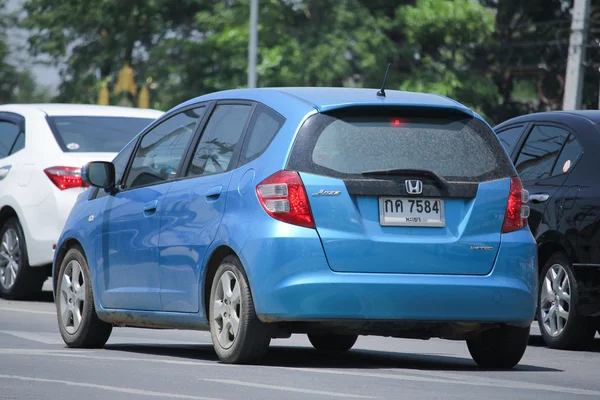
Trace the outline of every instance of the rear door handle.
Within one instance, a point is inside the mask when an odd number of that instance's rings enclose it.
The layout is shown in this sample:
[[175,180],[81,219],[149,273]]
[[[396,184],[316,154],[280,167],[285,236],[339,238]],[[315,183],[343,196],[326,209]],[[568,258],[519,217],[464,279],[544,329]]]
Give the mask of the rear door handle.
[[8,174],[12,166],[10,165],[6,165],[2,167],[0,167],[0,180],[3,180]]
[[535,203],[541,203],[546,201],[550,198],[549,194],[543,193],[538,193],[536,194],[532,194],[529,196],[529,200]]
[[145,204],[143,210],[144,215],[148,216],[153,214],[156,212],[158,205],[158,200],[154,200]]
[[220,196],[222,191],[222,187],[221,185],[217,185],[208,189],[205,195],[206,198],[213,201],[218,199]]

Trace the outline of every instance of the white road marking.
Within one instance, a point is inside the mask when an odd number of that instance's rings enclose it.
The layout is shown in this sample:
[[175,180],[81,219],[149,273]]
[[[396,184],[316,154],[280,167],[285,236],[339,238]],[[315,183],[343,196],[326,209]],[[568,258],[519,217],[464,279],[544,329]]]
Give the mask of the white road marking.
[[202,380],[211,382],[234,385],[274,390],[308,394],[312,394],[335,397],[350,398],[357,398],[372,399],[376,397],[333,392],[305,389],[282,386],[263,384],[226,379],[202,379]]
[[18,312],[34,314],[47,315],[51,315],[56,316],[56,312],[47,311],[35,310],[18,308],[6,307],[0,307],[0,311],[13,312]]
[[[455,384],[469,386],[533,390],[555,392],[577,395],[587,395],[600,397],[600,390],[591,390],[526,382],[521,382],[492,378],[483,378],[468,373],[463,375],[423,370],[424,371],[408,370],[412,375],[406,374],[401,370],[388,370],[394,372],[390,374],[362,371],[339,370],[293,367],[259,366],[261,368],[269,368],[287,371],[294,371],[324,375],[337,375],[405,381],[410,381],[446,384]],[[51,356],[58,357],[122,361],[199,366],[230,368],[242,368],[242,366],[229,364],[222,364],[213,362],[174,360],[159,358],[154,359],[127,357],[94,355],[94,350],[84,354],[65,350],[60,351],[52,350],[24,349],[6,349],[0,349],[0,354],[28,355]]]
[[73,386],[91,388],[122,393],[137,395],[178,399],[201,400],[219,400],[221,399],[210,397],[203,397],[179,394],[159,392],[137,389],[111,386],[88,383],[76,382],[61,380],[39,378],[11,375],[4,375],[0,374],[0,379],[9,379],[33,382],[50,383],[61,384],[69,386]]

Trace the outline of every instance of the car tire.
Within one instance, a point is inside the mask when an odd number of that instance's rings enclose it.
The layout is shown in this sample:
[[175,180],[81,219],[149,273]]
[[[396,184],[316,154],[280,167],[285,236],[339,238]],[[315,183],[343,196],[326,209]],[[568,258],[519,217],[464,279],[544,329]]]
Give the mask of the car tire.
[[542,337],[547,346],[556,349],[575,349],[587,346],[595,336],[595,327],[591,318],[583,316],[577,311],[578,297],[578,283],[573,272],[572,266],[566,255],[558,252],[547,261],[541,271],[538,292],[538,303],[537,320]]
[[308,338],[310,342],[314,348],[320,351],[335,352],[344,352],[350,350],[354,345],[358,339],[358,335],[347,335],[325,334],[309,334]]
[[72,248],[66,254],[61,263],[57,281],[55,299],[59,329],[64,342],[70,348],[101,348],[108,340],[112,331],[112,325],[100,320],[95,310],[94,300],[90,274],[88,264],[82,252],[77,248]]
[[6,299],[13,300],[19,300],[40,292],[44,283],[48,277],[46,268],[41,268],[31,267],[29,263],[26,243],[22,227],[16,217],[11,217],[4,224],[0,230],[0,296]]
[[523,357],[528,344],[530,328],[507,326],[491,329],[483,332],[475,338],[467,340],[468,349],[473,359],[480,367],[494,369],[510,369],[517,365]]
[[211,336],[214,348],[220,360],[225,363],[236,364],[250,364],[258,362],[263,359],[267,352],[271,339],[271,332],[268,326],[259,320],[255,312],[254,304],[247,277],[241,264],[236,256],[227,256],[218,268],[212,283],[209,307],[209,321]]

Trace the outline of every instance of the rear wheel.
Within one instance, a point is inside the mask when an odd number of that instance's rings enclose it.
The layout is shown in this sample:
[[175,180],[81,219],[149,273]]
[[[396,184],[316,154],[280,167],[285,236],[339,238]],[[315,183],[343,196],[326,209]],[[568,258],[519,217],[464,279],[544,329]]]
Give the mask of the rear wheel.
[[308,337],[309,340],[315,349],[323,351],[342,352],[350,350],[356,342],[358,337],[357,335],[346,335],[324,334],[309,334]]
[[80,250],[75,248],[68,251],[61,264],[58,277],[56,292],[56,303],[58,322],[61,335],[68,347],[77,348],[98,348],[103,346],[108,340],[112,331],[112,326],[100,320],[96,313],[88,264]]
[[252,297],[246,276],[239,260],[233,256],[227,256],[217,270],[212,284],[209,309],[210,330],[214,348],[220,360],[226,363],[244,364],[258,362],[266,355],[271,339],[271,333],[267,325],[261,322],[256,315]]
[[21,225],[16,217],[11,217],[5,222],[0,231],[0,295],[7,299],[21,299],[33,294],[40,292],[43,284],[47,278],[47,272],[45,268],[33,268],[29,264],[25,239]]
[[480,367],[487,368],[511,368],[517,365],[520,361],[526,350],[528,343],[530,328],[523,328],[517,327],[506,326],[493,329],[484,332],[474,339],[467,340],[467,345],[470,353],[473,359]]
[[578,296],[578,283],[572,269],[571,264],[566,256],[560,252],[550,258],[543,267],[540,278],[539,291],[539,304],[537,318],[540,331],[545,342],[549,347],[559,349],[573,349],[585,346],[590,343],[595,334],[595,327],[591,318],[586,317],[577,312]]

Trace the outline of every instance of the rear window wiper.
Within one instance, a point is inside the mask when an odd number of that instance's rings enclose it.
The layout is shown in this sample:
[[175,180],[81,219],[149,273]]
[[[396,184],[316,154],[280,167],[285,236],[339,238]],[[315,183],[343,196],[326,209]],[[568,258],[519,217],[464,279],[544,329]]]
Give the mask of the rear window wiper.
[[361,175],[407,175],[428,177],[432,178],[440,183],[444,188],[448,188],[448,183],[445,178],[434,172],[435,171],[420,169],[385,169],[381,170],[377,170],[365,171],[361,172]]

